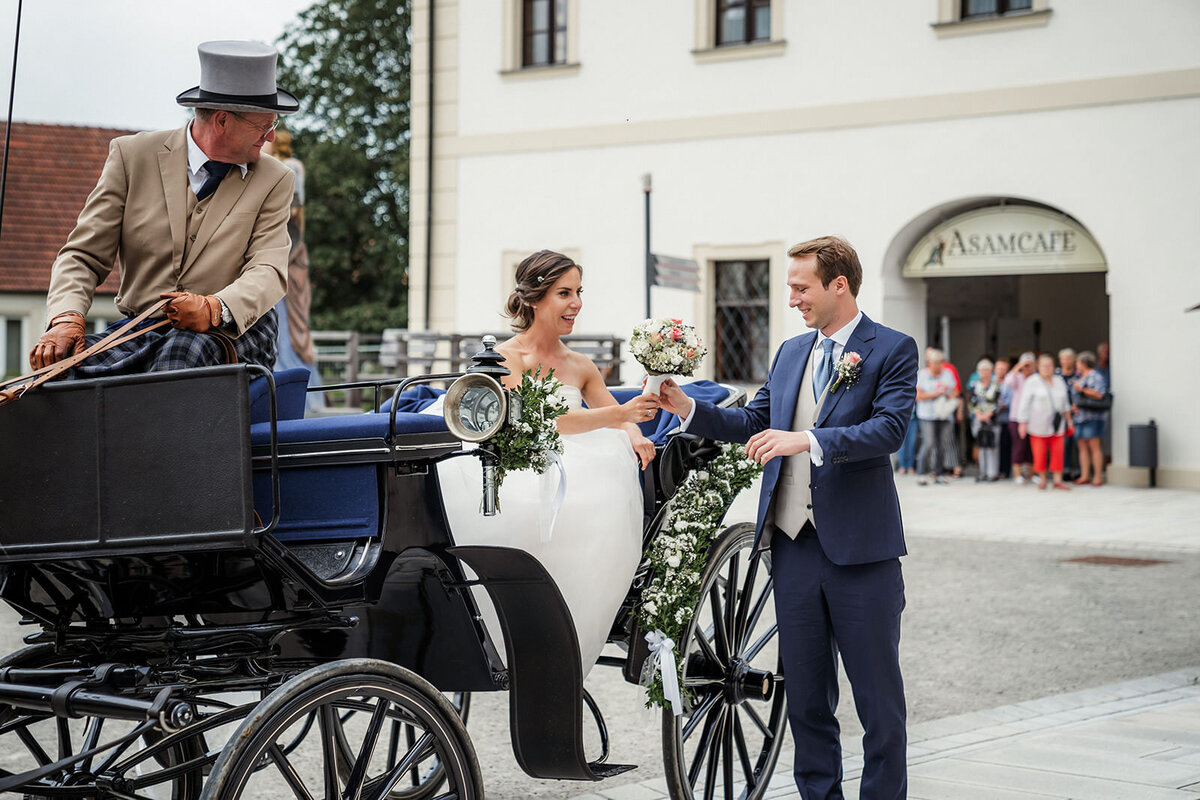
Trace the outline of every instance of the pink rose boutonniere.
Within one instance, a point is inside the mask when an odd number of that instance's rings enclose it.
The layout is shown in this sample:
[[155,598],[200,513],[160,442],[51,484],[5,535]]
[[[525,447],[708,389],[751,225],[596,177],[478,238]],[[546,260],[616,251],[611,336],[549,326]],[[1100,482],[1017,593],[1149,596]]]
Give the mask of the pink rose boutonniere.
[[830,393],[835,393],[843,384],[847,387],[853,386],[858,381],[861,374],[862,357],[859,353],[851,351],[844,353],[835,368],[836,379],[830,389]]

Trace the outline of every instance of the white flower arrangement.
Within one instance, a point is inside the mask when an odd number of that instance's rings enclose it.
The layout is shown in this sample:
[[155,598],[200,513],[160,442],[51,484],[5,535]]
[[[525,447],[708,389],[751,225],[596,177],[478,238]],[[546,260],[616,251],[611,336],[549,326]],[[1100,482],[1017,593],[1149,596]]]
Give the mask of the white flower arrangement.
[[569,409],[559,390],[561,384],[554,376],[554,370],[550,369],[543,377],[539,366],[535,371],[524,371],[519,385],[510,392],[521,412],[491,440],[490,446],[499,457],[497,480],[499,486],[508,470],[531,469],[541,475],[551,466],[551,453],[562,454],[563,446],[555,421]]
[[[659,533],[650,546],[648,556],[654,577],[643,591],[637,614],[638,623],[643,631],[658,631],[675,642],[678,650],[699,598],[701,578],[707,563],[709,550],[718,533],[725,514],[736,495],[751,484],[764,468],[747,457],[741,445],[723,444],[719,454],[702,470],[693,471],[685,480],[670,504]],[[647,705],[670,706],[663,693],[662,676],[655,670],[647,687]],[[676,661],[682,675],[683,664],[677,656]]]
[[630,349],[636,359],[652,375],[671,374],[689,376],[695,371],[707,350],[697,335],[694,327],[674,318],[648,319],[635,327],[630,338]]

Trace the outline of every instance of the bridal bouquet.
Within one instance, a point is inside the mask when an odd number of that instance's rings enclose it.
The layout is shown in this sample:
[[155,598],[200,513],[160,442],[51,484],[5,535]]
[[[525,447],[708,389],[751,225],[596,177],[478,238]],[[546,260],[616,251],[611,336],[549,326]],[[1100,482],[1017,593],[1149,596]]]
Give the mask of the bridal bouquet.
[[510,392],[510,402],[518,405],[519,413],[513,415],[512,423],[504,427],[490,444],[499,457],[497,481],[501,484],[507,471],[514,470],[531,469],[540,474],[545,473],[553,461],[553,454],[562,454],[563,447],[556,423],[557,418],[568,411],[566,402],[559,392],[560,382],[554,378],[554,370],[550,369],[543,377],[540,367],[533,371],[527,370],[523,372],[520,384]]
[[[694,327],[683,323],[681,319],[671,318],[648,319],[634,328],[630,340],[630,350],[651,377],[672,375],[691,376],[707,351],[697,334]],[[647,390],[656,392],[662,380],[647,383]]]

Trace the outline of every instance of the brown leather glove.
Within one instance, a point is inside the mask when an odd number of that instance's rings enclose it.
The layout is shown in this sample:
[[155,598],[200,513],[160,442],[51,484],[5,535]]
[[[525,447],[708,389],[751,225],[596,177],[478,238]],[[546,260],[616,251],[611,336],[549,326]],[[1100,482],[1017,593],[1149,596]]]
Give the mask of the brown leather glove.
[[219,299],[212,295],[200,295],[188,292],[169,292],[161,294],[159,298],[171,300],[165,307],[166,315],[175,328],[199,332],[205,332],[221,324],[221,308]]
[[30,352],[29,359],[30,365],[36,370],[53,364],[86,347],[84,318],[76,312],[67,312],[52,318],[49,329],[43,334]]

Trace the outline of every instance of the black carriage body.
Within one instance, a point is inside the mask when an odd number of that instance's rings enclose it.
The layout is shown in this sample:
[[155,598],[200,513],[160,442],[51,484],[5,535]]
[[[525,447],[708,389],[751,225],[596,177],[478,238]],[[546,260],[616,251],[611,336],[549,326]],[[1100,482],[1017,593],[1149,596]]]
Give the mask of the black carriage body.
[[[116,659],[181,665],[198,656],[251,659],[265,669],[295,670],[312,664],[350,657],[379,658],[409,667],[447,691],[495,689],[503,674],[454,557],[433,461],[462,447],[444,430],[313,442],[276,430],[270,421],[251,426],[248,367],[232,366],[56,384],[22,399],[0,413],[0,475],[0,596],[45,628],[30,639],[54,641],[58,649],[92,663]],[[269,526],[254,523],[275,516],[273,463],[278,468],[279,518]]]

